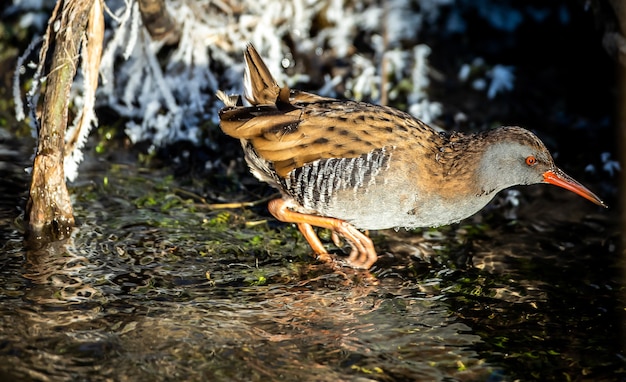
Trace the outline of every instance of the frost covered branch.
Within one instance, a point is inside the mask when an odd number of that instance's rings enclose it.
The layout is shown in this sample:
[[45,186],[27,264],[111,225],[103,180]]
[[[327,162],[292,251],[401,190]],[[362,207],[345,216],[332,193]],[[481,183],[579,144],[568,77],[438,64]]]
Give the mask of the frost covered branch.
[[[137,7],[126,4],[115,12],[119,20],[109,38],[102,62],[103,85],[100,90],[100,99],[129,120],[125,130],[132,142],[149,141],[156,147],[179,140],[187,140],[199,144],[202,138],[199,127],[204,119],[217,123],[217,112],[223,105],[213,97],[216,91],[237,92],[241,91],[242,50],[247,42],[252,42],[263,56],[275,76],[281,81],[291,86],[299,82],[321,83],[320,94],[336,94],[335,88],[341,85],[353,98],[377,100],[380,96],[381,79],[389,73],[380,73],[380,59],[386,54],[375,41],[381,35],[383,8],[375,1],[355,2],[336,0],[312,2],[306,0],[217,2],[211,1],[172,0],[166,3],[169,14],[181,26],[179,44],[169,54],[166,64],[158,65],[164,44],[152,41],[149,35],[138,31],[142,16]],[[389,3],[390,23],[389,40],[391,46],[399,47],[401,41],[415,38],[424,20],[437,18],[440,6],[449,4],[450,0],[421,0],[418,7],[413,7],[411,1],[397,0]],[[320,60],[330,57],[347,61],[351,69],[344,73],[322,73],[323,78],[309,78],[303,69],[308,63],[297,62],[299,57],[315,57]],[[418,56],[405,55],[403,60],[393,62],[394,81],[398,82],[415,70],[426,73],[427,61],[417,62]],[[355,41],[365,35],[377,52],[372,57],[356,54],[354,47]],[[419,89],[412,98],[425,105],[427,101],[422,84],[415,84]],[[421,115],[428,119],[438,113],[437,107],[421,107],[429,113]]]
[[[394,100],[406,96],[409,110],[429,122],[440,113],[440,105],[429,102],[425,91],[428,84],[428,48],[424,45],[407,50],[407,41],[415,42],[422,25],[437,18],[441,7],[450,4],[452,0],[395,0],[383,5],[375,1],[352,2],[347,0],[331,0],[315,2],[306,0],[244,0],[227,2],[211,0],[119,0],[102,2],[104,15],[108,20],[99,70],[100,87],[92,69],[96,67],[96,38],[87,38],[82,50],[82,71],[72,90],[73,103],[79,107],[74,125],[68,133],[65,174],[69,179],[73,179],[82,156],[80,150],[91,127],[97,123],[93,109],[99,105],[106,105],[126,119],[125,132],[132,142],[149,141],[154,148],[180,140],[186,140],[196,144],[207,144],[200,128],[206,120],[217,124],[217,112],[223,105],[213,96],[219,88],[227,92],[241,92],[242,66],[241,52],[247,42],[254,43],[277,79],[290,86],[306,83],[317,88],[322,95],[342,95],[376,102],[389,92]],[[358,54],[356,47],[360,44],[369,44],[374,53]],[[410,90],[398,92],[398,85],[410,77]],[[336,70],[335,62],[342,62],[348,70]],[[33,88],[33,100],[37,93]]]

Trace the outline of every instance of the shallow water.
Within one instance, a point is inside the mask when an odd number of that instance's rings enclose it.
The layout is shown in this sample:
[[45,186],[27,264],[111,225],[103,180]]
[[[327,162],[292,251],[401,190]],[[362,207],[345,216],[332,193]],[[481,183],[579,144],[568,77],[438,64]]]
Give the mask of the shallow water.
[[27,179],[15,152],[3,152],[0,212],[2,245],[0,263],[0,380],[158,380],[247,381],[251,380],[380,381],[421,380],[623,380],[626,376],[619,340],[620,306],[617,300],[621,287],[617,265],[619,231],[614,210],[603,210],[566,192],[545,186],[523,188],[517,220],[502,219],[503,209],[493,208],[461,224],[436,230],[372,232],[382,257],[370,274],[345,268],[336,272],[309,257],[309,248],[294,228],[269,218],[263,204],[252,208],[213,209],[192,195],[195,191],[188,181],[131,165],[99,164],[85,170],[72,188],[78,226],[70,239],[36,250],[25,249],[17,218]]

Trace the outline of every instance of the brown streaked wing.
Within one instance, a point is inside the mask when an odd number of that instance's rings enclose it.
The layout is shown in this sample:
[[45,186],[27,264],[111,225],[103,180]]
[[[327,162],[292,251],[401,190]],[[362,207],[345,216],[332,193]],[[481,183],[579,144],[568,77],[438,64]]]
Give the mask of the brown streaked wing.
[[300,122],[297,115],[288,114],[278,111],[274,106],[259,106],[257,107],[243,107],[224,109],[219,112],[220,122],[220,126],[224,133],[232,137],[240,139],[251,139],[265,134],[273,129],[278,131],[285,130],[285,127],[296,125]]
[[[297,104],[303,109],[290,111],[288,115],[297,113],[303,116],[297,124],[290,125],[283,129],[277,129],[275,116],[257,117],[256,125],[264,124],[265,126],[256,130],[266,132],[250,139],[256,151],[265,159],[272,162],[278,174],[284,178],[291,170],[320,159],[339,158],[354,158],[383,147],[399,146],[408,141],[408,136],[418,134],[420,129],[424,128],[407,115],[403,118],[385,113],[386,109],[375,105],[354,103],[350,106],[358,106],[353,113],[344,113],[341,108],[344,102],[336,101],[322,104]],[[367,114],[367,118],[355,118],[363,113]],[[398,125],[407,126],[399,130]]]

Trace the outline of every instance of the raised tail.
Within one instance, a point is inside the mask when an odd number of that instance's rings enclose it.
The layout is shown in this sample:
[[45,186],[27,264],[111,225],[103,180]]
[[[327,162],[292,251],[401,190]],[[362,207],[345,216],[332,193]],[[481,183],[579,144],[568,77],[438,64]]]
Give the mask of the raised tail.
[[275,105],[278,101],[288,103],[290,90],[286,87],[280,88],[262,59],[252,44],[248,43],[244,54],[246,63],[244,77],[244,94],[246,99],[253,105]]
[[219,111],[220,126],[224,133],[235,138],[250,140],[261,137],[270,130],[299,123],[299,115],[292,115],[287,113],[295,108],[289,102],[290,91],[288,87],[280,88],[256,50],[252,45],[248,44],[244,54],[245,58],[244,91],[245,97],[254,107],[243,106],[240,96],[234,95],[230,96],[221,91],[216,92],[217,97],[225,104],[225,108]]

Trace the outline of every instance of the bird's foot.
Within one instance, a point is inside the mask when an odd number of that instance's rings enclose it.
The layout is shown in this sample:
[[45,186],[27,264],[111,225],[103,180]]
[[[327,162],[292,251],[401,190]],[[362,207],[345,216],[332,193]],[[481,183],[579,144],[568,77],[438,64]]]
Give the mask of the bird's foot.
[[336,231],[332,231],[331,235],[331,239],[332,241],[335,245],[336,246],[340,248],[343,247],[343,243],[339,235]]
[[339,241],[339,237],[343,237],[350,245],[352,249],[347,261],[349,265],[355,268],[368,269],[377,261],[377,255],[372,240],[353,226],[347,222],[339,219],[313,215],[296,212],[290,209],[291,204],[283,199],[274,199],[268,205],[269,210],[279,221],[295,223],[314,251],[323,262],[334,262],[322,244],[312,227],[313,226],[330,229],[332,232],[332,238],[336,245]]

